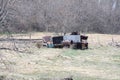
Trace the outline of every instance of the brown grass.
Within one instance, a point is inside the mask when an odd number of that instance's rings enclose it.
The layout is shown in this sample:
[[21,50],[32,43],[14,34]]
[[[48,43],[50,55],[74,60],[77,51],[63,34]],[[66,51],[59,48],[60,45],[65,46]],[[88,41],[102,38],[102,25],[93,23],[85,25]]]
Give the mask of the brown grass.
[[[115,42],[120,42],[120,35],[116,35],[98,34],[86,34],[89,36],[89,40],[88,40],[90,49],[88,50],[83,51],[79,50],[63,49],[55,49],[41,48],[39,49],[35,47],[37,45],[33,44],[29,44],[30,47],[30,45],[33,46],[27,49],[26,50],[32,54],[25,53],[27,52],[22,53],[14,51],[8,50],[0,50],[0,57],[3,57],[5,60],[8,66],[10,67],[11,71],[6,70],[3,65],[0,64],[1,68],[0,69],[0,74],[10,75],[14,75],[18,76],[22,75],[22,76],[26,77],[26,75],[36,77],[36,74],[40,74],[39,77],[41,77],[44,75],[47,77],[54,77],[59,76],[57,77],[64,76],[68,76],[73,75],[74,78],[78,77],[79,79],[75,79],[78,80],[80,79],[80,74],[82,78],[83,76],[87,77],[91,77],[90,78],[86,80],[109,80],[115,79],[113,80],[119,80],[120,78],[120,70],[119,66],[120,60],[120,49],[118,48],[109,46],[108,43],[112,42],[112,38],[113,38]],[[32,38],[41,38],[46,35],[47,34],[42,33],[32,33]],[[17,34],[17,37],[16,35],[13,37],[18,38],[27,38],[25,37],[18,36],[21,34]],[[47,33],[48,36],[49,35],[54,35],[51,33]]]

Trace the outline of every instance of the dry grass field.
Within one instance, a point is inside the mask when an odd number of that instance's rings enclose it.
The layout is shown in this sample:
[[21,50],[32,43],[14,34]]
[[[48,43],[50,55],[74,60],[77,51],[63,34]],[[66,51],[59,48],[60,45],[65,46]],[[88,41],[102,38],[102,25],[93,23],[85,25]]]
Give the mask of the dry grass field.
[[[35,45],[37,44],[33,43],[30,43],[24,42],[24,44],[22,43],[15,43],[18,48],[19,51],[14,50],[10,49],[1,49],[0,52],[0,78],[2,78],[6,80],[59,80],[63,79],[67,77],[71,77],[72,75],[73,80],[120,80],[120,48],[116,46],[111,44],[112,43],[119,43],[120,41],[120,35],[97,34],[96,34],[87,34],[89,37],[89,41],[88,39],[89,45],[89,49],[87,50],[77,50],[62,48],[64,49],[60,49],[42,48],[38,49]],[[33,39],[37,39],[41,38],[46,35],[50,35],[54,36],[56,34],[50,33],[31,33],[31,38]],[[29,39],[29,34],[13,34],[13,37],[19,39]],[[0,46],[10,48],[14,46],[14,43],[10,42],[2,41],[1,43],[0,41]],[[0,38],[5,38],[8,36],[4,35],[0,35]]]

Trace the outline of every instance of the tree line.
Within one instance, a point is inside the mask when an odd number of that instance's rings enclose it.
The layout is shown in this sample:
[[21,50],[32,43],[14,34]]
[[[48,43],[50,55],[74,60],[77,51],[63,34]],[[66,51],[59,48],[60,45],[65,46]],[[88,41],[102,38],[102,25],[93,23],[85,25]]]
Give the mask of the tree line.
[[113,34],[111,33],[119,34],[120,32],[120,0],[0,0],[0,32],[6,32],[8,31],[12,33],[13,32],[19,33],[20,32],[30,32],[34,31],[45,32],[43,31],[52,32],[70,32],[74,31],[87,32],[104,33]]

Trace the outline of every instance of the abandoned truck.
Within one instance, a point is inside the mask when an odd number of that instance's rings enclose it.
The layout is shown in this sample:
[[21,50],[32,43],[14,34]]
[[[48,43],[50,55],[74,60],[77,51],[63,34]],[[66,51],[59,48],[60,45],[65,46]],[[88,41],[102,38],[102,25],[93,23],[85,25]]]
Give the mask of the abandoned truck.
[[64,48],[64,47],[76,49],[80,49],[85,50],[83,49],[88,49],[88,41],[87,43],[88,36],[81,35],[77,33],[74,32],[68,35],[60,36],[53,36],[55,37],[47,36],[43,37],[43,39],[46,47],[47,46],[49,48]]

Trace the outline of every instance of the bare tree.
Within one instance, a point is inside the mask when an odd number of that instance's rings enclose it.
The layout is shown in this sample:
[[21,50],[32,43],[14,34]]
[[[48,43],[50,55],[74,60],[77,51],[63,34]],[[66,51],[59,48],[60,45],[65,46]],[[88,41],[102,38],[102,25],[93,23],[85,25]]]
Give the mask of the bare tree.
[[[119,20],[115,20],[120,16],[119,5],[119,0],[16,0],[15,4],[9,7],[12,9],[8,11],[5,9],[5,5],[9,4],[8,3],[8,0],[1,0],[0,3],[0,22],[4,22],[2,21],[5,20],[5,16],[8,14],[10,17],[13,16],[11,20],[10,18],[10,24],[11,26],[9,28],[10,32],[15,32],[13,31],[19,32],[23,31],[27,32],[39,30],[38,31],[47,31],[57,30],[62,32],[78,30],[81,31],[90,32],[109,33],[114,29],[114,32],[112,33],[116,33],[120,31],[118,30],[119,26]],[[32,19],[34,15],[35,17],[36,15],[36,19],[34,18],[35,20]],[[13,14],[11,16],[9,13],[9,11]],[[10,2],[12,1],[14,2],[15,0],[11,0]],[[30,31],[30,29],[31,25],[32,27]],[[49,29],[54,28],[51,30]],[[111,15],[109,14],[112,13]],[[114,21],[113,19],[114,17]],[[5,4],[2,4],[3,3]],[[36,24],[38,25],[35,25]]]
[[6,16],[7,14],[6,6],[7,6],[8,1],[2,0],[1,0],[0,5],[0,22],[2,22]]

